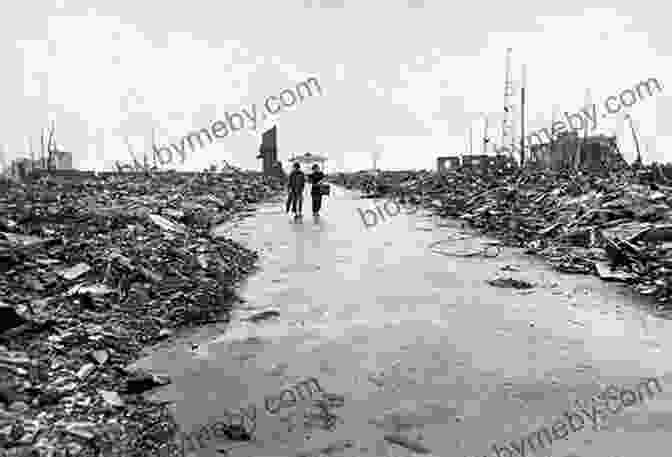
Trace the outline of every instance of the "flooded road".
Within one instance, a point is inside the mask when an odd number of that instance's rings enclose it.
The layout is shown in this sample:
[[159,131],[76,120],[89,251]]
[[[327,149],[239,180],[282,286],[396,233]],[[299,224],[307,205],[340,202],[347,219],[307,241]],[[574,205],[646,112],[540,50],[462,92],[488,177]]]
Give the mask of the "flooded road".
[[[531,455],[598,457],[626,457],[641,454],[664,455],[672,427],[672,359],[670,355],[672,323],[650,314],[647,307],[620,285],[605,283],[592,277],[562,274],[515,249],[503,248],[498,257],[451,257],[434,253],[428,246],[462,232],[459,222],[437,219],[420,211],[411,216],[400,214],[367,229],[355,208],[372,209],[375,201],[358,199],[354,193],[337,187],[324,204],[323,215],[318,222],[307,216],[299,223],[291,221],[280,201],[261,204],[256,214],[223,227],[217,232],[260,250],[260,271],[249,278],[241,292],[247,303],[233,315],[232,325],[211,326],[156,351],[136,364],[172,378],[174,383],[154,395],[161,400],[174,401],[176,418],[186,433],[215,420],[222,411],[256,404],[258,445],[229,450],[231,457],[315,455],[356,456],[404,456],[415,452],[383,438],[395,433],[419,444],[435,456],[515,457]],[[591,423],[542,449],[501,449],[544,427],[550,428],[577,400],[585,401],[609,384],[632,387],[644,378],[658,376],[663,392],[612,415],[598,427]],[[343,396],[343,405],[331,411],[338,421],[332,431],[305,426],[300,438],[287,432],[287,424],[264,412],[264,397],[277,395],[284,387],[312,376],[325,391]],[[493,287],[484,281],[500,276],[533,282],[533,289]],[[244,320],[253,313],[270,309],[279,311],[280,317],[255,323]],[[225,440],[214,441],[193,455],[219,455],[215,449],[236,446]]]

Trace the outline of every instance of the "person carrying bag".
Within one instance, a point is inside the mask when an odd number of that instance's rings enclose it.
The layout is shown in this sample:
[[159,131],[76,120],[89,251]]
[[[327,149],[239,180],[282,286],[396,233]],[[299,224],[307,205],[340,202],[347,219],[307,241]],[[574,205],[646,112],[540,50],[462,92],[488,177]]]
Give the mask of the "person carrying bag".
[[322,182],[326,176],[319,168],[317,164],[312,165],[313,174],[308,175],[308,179],[312,185],[311,190],[312,205],[313,215],[317,217],[320,211],[322,202],[322,195],[329,195],[329,185]]
[[330,187],[328,183],[322,183],[317,185],[319,186],[321,195],[325,196],[329,196],[330,194]]

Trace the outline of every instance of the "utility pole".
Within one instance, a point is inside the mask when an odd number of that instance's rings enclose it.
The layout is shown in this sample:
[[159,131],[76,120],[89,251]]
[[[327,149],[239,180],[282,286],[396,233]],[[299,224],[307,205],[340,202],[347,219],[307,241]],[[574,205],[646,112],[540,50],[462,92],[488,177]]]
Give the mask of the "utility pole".
[[[511,60],[512,48],[507,48],[505,62],[505,76],[504,99],[504,118],[502,122],[502,135],[501,142],[502,146],[513,145],[512,125],[513,107],[511,100],[514,94],[513,83],[511,72]],[[510,154],[513,158],[514,150],[515,148],[511,147]]]
[[464,154],[463,152],[462,157],[468,155],[469,142],[467,137],[468,136],[464,135],[465,145]]
[[484,124],[483,145],[483,154],[486,155],[487,153],[487,145],[489,141],[488,134],[488,118],[487,114],[484,114],[484,118],[485,124]]
[[469,154],[472,155],[473,153],[473,129],[471,125],[469,128]]
[[[587,109],[592,105],[592,95],[591,90],[592,89],[588,88],[586,90],[584,100],[586,110]],[[584,139],[587,139],[588,135],[588,122],[585,123],[584,134]]]
[[29,160],[29,168],[31,172],[33,171],[34,167],[34,158],[28,141],[28,137],[24,135],[24,147],[26,151],[25,153],[29,155],[30,159]]
[[[587,153],[586,149],[588,133],[588,123],[586,122],[584,130],[583,139],[579,139],[577,133],[577,152],[575,158],[574,164],[574,168],[578,170],[581,167],[582,159],[587,161],[592,159],[587,158]],[[584,100],[586,110],[592,103],[592,96],[590,88],[587,88],[585,93]]]
[[553,130],[554,125],[558,119],[559,115],[560,107],[556,102],[552,107],[551,120],[551,132],[549,144],[549,153],[548,157],[550,157],[550,163],[552,163],[554,157],[555,151],[555,147],[557,138]]
[[52,171],[52,165],[55,155],[57,151],[55,136],[54,137],[55,129],[55,121],[52,119],[51,121],[48,140],[47,147],[47,151],[48,155],[47,160],[47,170]]
[[146,149],[143,152],[143,167],[145,172],[149,169],[149,165],[147,152]]
[[526,64],[522,64],[521,87],[521,124],[520,153],[520,160],[521,168],[524,164],[525,158],[525,100],[527,69]]
[[32,140],[30,137],[26,136],[25,138],[26,142],[26,145],[30,154],[31,160],[31,166],[34,166],[35,159],[35,155],[32,146]]
[[41,129],[40,140],[40,148],[41,146],[40,153],[40,168],[44,168],[46,167],[45,162],[45,145],[44,128]]

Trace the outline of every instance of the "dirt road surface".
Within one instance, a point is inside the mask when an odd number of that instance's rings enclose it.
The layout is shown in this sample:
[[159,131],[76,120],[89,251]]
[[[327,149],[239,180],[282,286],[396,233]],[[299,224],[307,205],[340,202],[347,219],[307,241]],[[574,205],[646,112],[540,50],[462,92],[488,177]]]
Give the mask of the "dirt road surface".
[[[533,452],[528,448],[525,455],[606,457],[667,456],[672,424],[671,323],[647,310],[652,308],[621,286],[591,277],[556,273],[542,262],[507,247],[496,258],[460,258],[434,254],[427,246],[462,231],[459,222],[435,219],[421,211],[411,216],[400,214],[366,230],[355,208],[372,208],[373,200],[359,200],[353,192],[338,188],[325,202],[322,219],[316,222],[308,214],[300,224],[290,221],[280,201],[261,204],[256,214],[217,230],[261,251],[260,271],[249,279],[241,292],[246,301],[231,323],[204,328],[156,350],[136,365],[173,377],[173,384],[154,394],[158,399],[174,401],[176,417],[185,433],[220,418],[225,410],[256,405],[256,444],[229,450],[230,457],[315,455],[352,456],[407,456],[415,452],[383,438],[392,433],[420,443],[431,455],[446,457],[497,456],[492,446],[516,442],[544,426],[549,428],[577,400],[587,401],[605,385],[632,386],[647,377],[659,377],[664,392],[610,416],[597,427],[588,421],[584,428]],[[283,388],[313,376],[325,391],[344,396],[343,406],[329,410],[336,424],[332,432],[307,424],[302,432],[288,433],[289,425],[264,411],[264,397],[278,395]],[[494,287],[484,282],[500,275],[531,281],[536,286],[528,290]],[[238,444],[216,439],[194,455],[209,456]],[[255,323],[243,320],[256,311],[278,309],[280,317]],[[500,457],[520,457],[510,446]]]

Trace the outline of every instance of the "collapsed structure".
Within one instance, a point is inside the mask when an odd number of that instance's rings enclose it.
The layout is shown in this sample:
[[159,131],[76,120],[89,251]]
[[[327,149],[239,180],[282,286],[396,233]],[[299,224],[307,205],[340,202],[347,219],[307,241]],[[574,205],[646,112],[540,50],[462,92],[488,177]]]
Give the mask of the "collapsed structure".
[[[621,169],[628,166],[618,147],[616,136],[596,135],[581,137],[575,132],[564,132],[551,142],[530,145],[524,167],[538,170],[543,169],[558,171],[564,169],[581,169],[596,173],[604,171]],[[519,167],[518,163],[513,157],[506,155],[466,154],[461,156],[442,156],[437,158],[437,172],[441,174],[461,168],[491,172],[498,170],[512,170]]]
[[535,168],[547,168],[553,170],[559,170],[565,168],[585,169],[594,172],[607,169],[622,168],[627,165],[619,150],[615,136],[595,135],[582,138],[575,132],[563,132],[554,140],[546,143],[531,145],[529,149],[529,157],[525,165]]

